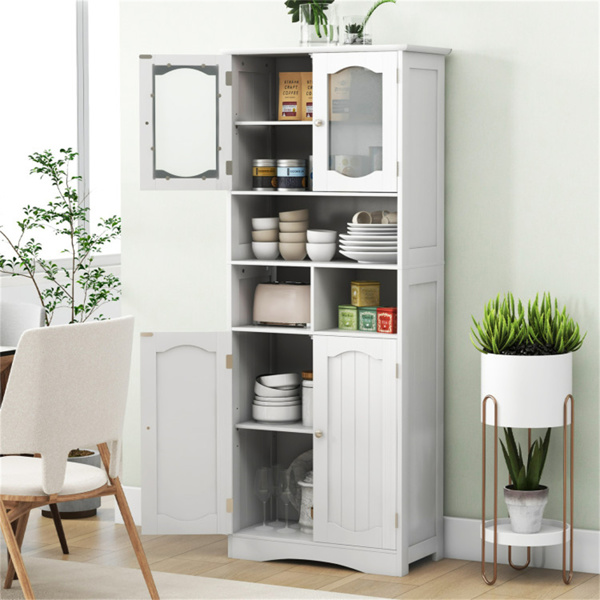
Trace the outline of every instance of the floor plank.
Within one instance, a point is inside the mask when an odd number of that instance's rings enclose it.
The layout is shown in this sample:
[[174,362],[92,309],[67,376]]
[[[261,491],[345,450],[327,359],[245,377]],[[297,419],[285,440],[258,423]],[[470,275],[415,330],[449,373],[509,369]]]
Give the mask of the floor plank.
[[[561,600],[597,600],[600,596],[600,576],[596,575],[592,575],[590,579],[573,588],[568,586],[570,589],[557,597]],[[577,583],[574,579],[573,583]]]

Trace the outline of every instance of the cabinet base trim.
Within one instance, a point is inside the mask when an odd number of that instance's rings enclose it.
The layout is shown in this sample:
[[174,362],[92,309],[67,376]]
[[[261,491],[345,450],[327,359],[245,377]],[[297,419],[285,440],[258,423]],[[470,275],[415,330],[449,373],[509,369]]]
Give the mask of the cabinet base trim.
[[[450,517],[444,517],[444,557],[479,562],[481,558],[481,540],[480,535],[481,523],[480,519],[474,519]],[[600,531],[596,530],[574,529],[574,571],[599,574],[600,570]],[[531,549],[531,566],[562,570],[562,543],[557,545],[541,547]],[[508,564],[508,550],[506,546],[498,545],[498,563]],[[521,548],[513,548],[513,562],[518,564],[525,555],[527,549]]]

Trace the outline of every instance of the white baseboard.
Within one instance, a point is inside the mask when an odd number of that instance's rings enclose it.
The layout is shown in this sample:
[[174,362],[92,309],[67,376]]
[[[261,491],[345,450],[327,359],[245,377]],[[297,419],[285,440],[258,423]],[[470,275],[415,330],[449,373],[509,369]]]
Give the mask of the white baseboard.
[[[475,519],[448,517],[444,517],[444,557],[449,558],[479,562],[481,558],[480,519]],[[594,530],[574,529],[574,571],[600,574],[600,531]],[[562,545],[532,548],[531,566],[562,570]],[[141,487],[123,486],[124,491],[135,523],[141,526]],[[525,550],[520,548],[513,548],[513,563],[520,564],[525,563]],[[508,564],[508,552],[506,546],[498,545],[498,562],[502,564]],[[492,556],[492,544],[486,544],[486,560],[490,563]],[[115,523],[123,523],[119,509],[115,506]]]
[[[141,526],[142,517],[141,502],[141,488],[132,486],[122,486],[133,518],[136,525]],[[119,524],[123,524],[122,516],[115,502],[115,523]]]
[[[474,561],[481,561],[480,519],[444,517],[444,557],[450,558]],[[598,574],[600,570],[600,531],[594,530],[575,529],[573,540],[573,562],[575,571]],[[531,555],[531,566],[562,570],[562,544],[552,546],[532,548]],[[521,548],[513,548],[512,560],[514,564],[524,564],[526,560],[526,550]],[[508,564],[508,551],[506,546],[498,545],[498,563]],[[491,563],[493,547],[489,542],[486,546],[486,561]]]

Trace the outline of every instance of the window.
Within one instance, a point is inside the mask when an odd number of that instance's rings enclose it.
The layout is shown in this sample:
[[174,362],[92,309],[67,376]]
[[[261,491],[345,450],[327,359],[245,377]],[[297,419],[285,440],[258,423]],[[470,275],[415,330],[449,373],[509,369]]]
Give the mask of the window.
[[[93,227],[99,218],[120,213],[119,100],[119,77],[118,0],[28,0],[24,2],[9,2],[3,9],[3,25],[0,37],[0,47],[6,59],[3,74],[3,92],[0,96],[0,110],[3,117],[3,142],[0,146],[0,171],[3,183],[0,195],[0,223],[8,235],[17,233],[16,221],[21,215],[22,207],[28,204],[44,205],[55,196],[49,182],[28,174],[33,165],[27,155],[49,149],[56,153],[60,148],[71,146],[79,152],[79,170],[89,191],[90,223]],[[43,241],[46,258],[59,258],[64,244],[49,231],[40,231],[35,238]],[[105,253],[120,253],[120,244],[116,241]],[[4,243],[0,248],[5,253]]]

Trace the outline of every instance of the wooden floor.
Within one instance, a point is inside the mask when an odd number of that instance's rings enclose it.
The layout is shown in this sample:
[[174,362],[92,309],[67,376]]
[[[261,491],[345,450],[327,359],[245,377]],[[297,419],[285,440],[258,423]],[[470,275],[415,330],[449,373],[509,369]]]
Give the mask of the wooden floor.
[[[499,564],[497,583],[493,586],[484,585],[480,575],[480,563],[448,559],[437,562],[425,559],[412,565],[408,576],[402,578],[364,574],[339,566],[288,560],[261,563],[227,558],[227,541],[224,535],[163,536],[141,536],[152,570],[159,571],[331,591],[385,598],[458,599],[486,598],[541,599],[600,599],[600,583],[598,575],[576,573],[570,586],[563,585],[560,571],[531,568],[520,572]],[[67,556],[62,555],[51,519],[42,518],[38,509],[32,513],[23,546],[24,559],[27,565],[27,556],[127,567],[137,566],[124,526],[113,524],[113,507],[104,503],[96,518],[63,521],[71,553]]]

